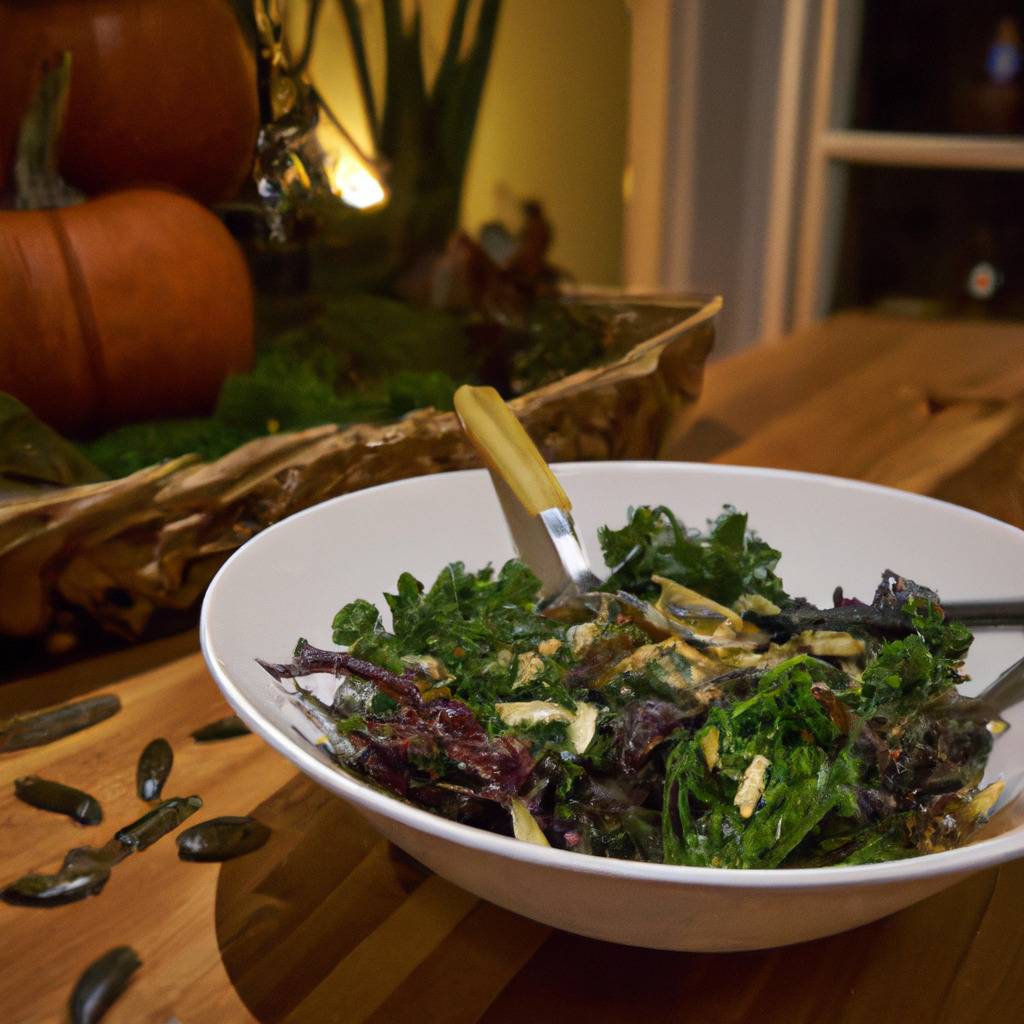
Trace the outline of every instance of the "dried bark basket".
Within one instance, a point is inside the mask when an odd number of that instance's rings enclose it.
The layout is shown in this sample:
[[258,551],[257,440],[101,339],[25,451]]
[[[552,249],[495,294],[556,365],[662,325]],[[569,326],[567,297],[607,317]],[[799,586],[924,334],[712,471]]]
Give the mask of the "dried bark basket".
[[[387,425],[327,426],[257,439],[210,463],[185,455],[120,479],[0,502],[0,636],[23,637],[68,631],[89,622],[130,639],[144,637],[160,613],[183,613],[195,608],[216,570],[237,547],[268,525],[327,498],[407,477],[470,467],[478,464],[453,414],[425,408]],[[721,299],[587,292],[565,299],[601,307],[637,341],[616,361],[568,376],[512,400],[511,405],[550,461],[656,458],[670,430],[677,431],[698,398]]]

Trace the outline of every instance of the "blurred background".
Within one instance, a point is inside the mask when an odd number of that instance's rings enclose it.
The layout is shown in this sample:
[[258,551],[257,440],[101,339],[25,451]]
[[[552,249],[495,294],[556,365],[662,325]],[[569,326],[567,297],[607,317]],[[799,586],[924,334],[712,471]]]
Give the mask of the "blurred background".
[[1019,196],[1024,159],[1024,75],[1021,62],[1022,4],[998,0],[973,4],[887,0],[805,2],[788,0],[657,3],[632,3],[631,86],[624,277],[629,284],[652,283],[675,289],[718,290],[727,296],[715,352],[719,356],[805,326],[840,308],[863,307],[917,317],[1020,317],[1023,309]]
[[[1020,194],[1024,155],[1024,77],[1021,36],[1024,5],[1007,0],[963,4],[952,0],[758,0],[512,0],[503,11],[465,185],[460,221],[471,232],[490,220],[513,220],[515,197],[541,196],[554,229],[552,260],[584,283],[727,295],[715,351],[716,358],[803,325],[838,308],[867,307],[914,316],[1022,316]],[[371,141],[360,115],[354,65],[338,47],[320,43],[310,67],[329,101],[363,146]],[[436,0],[424,7],[424,54],[428,68],[439,59],[453,4]],[[305,5],[295,2],[288,12],[298,33]],[[324,20],[340,18],[329,6]]]
[[[556,231],[551,250],[552,259],[580,280],[600,286],[622,283],[623,175],[626,167],[630,52],[630,10],[624,0],[516,0],[503,6],[467,173],[461,212],[461,225],[473,232],[491,220],[516,221],[518,197],[540,196]],[[356,69],[346,46],[340,5],[326,4],[309,68],[328,103],[364,149],[372,150],[372,140],[362,107]],[[427,75],[435,74],[442,56],[455,0],[432,0],[423,6],[423,56]],[[383,26],[367,19],[367,34],[377,90],[383,89]],[[289,4],[289,27],[296,38],[300,35],[309,9],[308,0]]]

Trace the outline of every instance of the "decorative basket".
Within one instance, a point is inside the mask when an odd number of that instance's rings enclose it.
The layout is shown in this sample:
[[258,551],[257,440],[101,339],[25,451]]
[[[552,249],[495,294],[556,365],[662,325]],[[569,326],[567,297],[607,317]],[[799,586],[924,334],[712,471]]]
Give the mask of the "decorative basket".
[[[322,500],[384,482],[478,465],[453,413],[424,409],[388,425],[329,426],[257,439],[208,464],[187,455],[115,480],[0,503],[0,635],[25,636],[53,633],[56,647],[74,642],[67,634],[90,620],[129,639],[143,638],[161,613],[193,610],[218,568],[233,551],[261,529]],[[590,292],[566,299],[600,308],[623,336],[639,339],[616,361],[570,375],[515,399],[510,403],[549,461],[657,458],[668,433],[698,398],[721,300]]]

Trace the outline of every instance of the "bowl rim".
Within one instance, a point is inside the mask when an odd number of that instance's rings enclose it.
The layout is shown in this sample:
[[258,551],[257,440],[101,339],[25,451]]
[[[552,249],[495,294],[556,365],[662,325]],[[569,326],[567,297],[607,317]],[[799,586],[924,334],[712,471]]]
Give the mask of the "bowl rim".
[[[236,684],[217,652],[215,620],[218,593],[236,560],[254,557],[262,537],[276,530],[291,529],[304,517],[375,494],[402,488],[429,478],[484,476],[484,468],[416,476],[369,487],[310,506],[265,529],[235,551],[217,572],[204,597],[200,617],[200,644],[207,667],[229,704],[252,730],[313,780],[361,809],[479,853],[503,857],[544,868],[633,881],[688,886],[788,890],[881,885],[972,873],[1024,855],[1024,827],[953,850],[900,860],[861,865],[802,868],[723,868],[661,864],[608,858],[535,845],[450,820],[401,800],[314,756],[306,747],[262,716]],[[764,467],[644,460],[604,461],[554,463],[556,474],[567,477],[614,468],[618,472],[709,473],[713,475],[808,480],[831,487],[892,495],[915,505],[942,506],[967,519],[983,521],[1019,543],[1024,543],[1024,532],[1013,525],[951,502],[881,485],[830,475]]]

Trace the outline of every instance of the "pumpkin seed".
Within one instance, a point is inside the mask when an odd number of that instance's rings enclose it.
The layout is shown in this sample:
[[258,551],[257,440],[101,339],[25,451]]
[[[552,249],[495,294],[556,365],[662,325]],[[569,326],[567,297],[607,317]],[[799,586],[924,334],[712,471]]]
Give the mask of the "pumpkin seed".
[[43,779],[37,776],[29,776],[15,780],[15,794],[17,798],[34,807],[44,810],[67,815],[83,825],[97,825],[102,821],[103,815],[99,802],[92,796],[82,791],[55,781]]
[[137,791],[140,798],[147,801],[158,800],[173,765],[173,751],[167,739],[159,738],[150,742],[143,751],[140,757],[137,769]]
[[134,973],[141,965],[141,961],[132,947],[123,946],[113,948],[92,963],[80,977],[73,990],[69,1004],[71,1024],[96,1024],[124,991]]
[[191,734],[193,739],[198,742],[212,742],[249,734],[250,730],[238,716],[231,715],[213,722],[197,730]]
[[101,891],[109,879],[111,872],[110,866],[97,860],[90,865],[81,860],[71,866],[65,866],[57,873],[52,875],[32,874],[26,875],[7,886],[0,893],[0,898],[9,905],[29,907],[57,907],[82,900]]
[[12,905],[31,907],[46,907],[59,906],[78,901],[99,893],[109,880],[113,867],[135,852],[143,850],[174,829],[202,806],[202,801],[197,795],[187,798],[173,798],[158,805],[141,818],[120,830],[102,847],[77,847],[68,851],[59,871],[54,874],[28,874],[0,890],[0,899]]
[[202,807],[202,799],[196,795],[186,798],[174,797],[162,802],[138,820],[120,829],[115,835],[116,840],[133,851],[142,851],[167,834]]
[[13,751],[46,744],[105,720],[118,712],[121,706],[119,698],[115,695],[99,695],[75,703],[14,716],[0,723],[0,752]]
[[79,871],[88,870],[95,866],[105,866],[112,867],[121,862],[133,851],[119,842],[115,839],[111,839],[102,847],[85,846],[73,848],[66,854],[61,871]]
[[177,838],[179,858],[186,861],[207,862],[225,861],[254,851],[262,847],[270,837],[271,831],[266,825],[250,817],[223,816],[195,825],[181,833]]
[[12,898],[8,902],[26,906],[58,906],[84,899],[101,891],[110,877],[111,869],[132,851],[113,839],[101,847],[76,847],[68,851],[59,871],[53,875],[36,874],[25,876],[8,887]]

